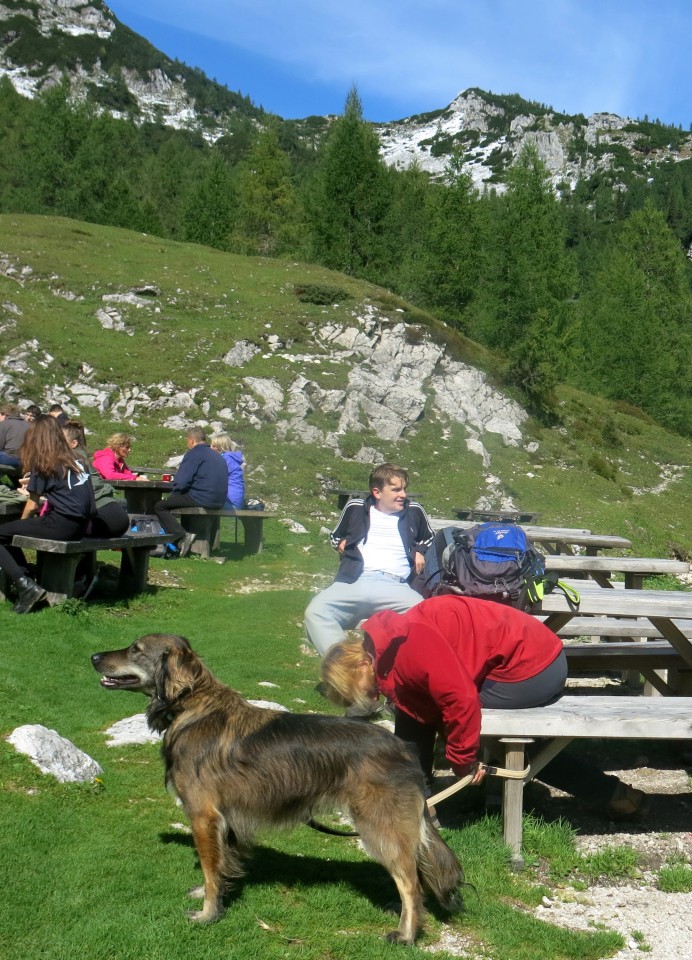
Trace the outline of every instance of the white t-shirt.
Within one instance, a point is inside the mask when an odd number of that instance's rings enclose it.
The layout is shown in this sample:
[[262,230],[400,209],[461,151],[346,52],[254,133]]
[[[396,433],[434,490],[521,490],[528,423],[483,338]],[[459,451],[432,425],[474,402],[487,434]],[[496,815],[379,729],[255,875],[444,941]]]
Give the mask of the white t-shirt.
[[364,571],[383,571],[405,579],[410,575],[411,569],[398,528],[400,513],[386,514],[371,505],[369,514],[370,518],[370,527],[366,541],[361,541],[359,548],[364,560]]

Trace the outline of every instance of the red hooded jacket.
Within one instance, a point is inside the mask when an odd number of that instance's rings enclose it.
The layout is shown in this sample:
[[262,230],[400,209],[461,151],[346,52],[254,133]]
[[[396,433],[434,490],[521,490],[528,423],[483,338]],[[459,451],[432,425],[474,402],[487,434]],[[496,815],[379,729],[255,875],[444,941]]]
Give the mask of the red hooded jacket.
[[475,761],[480,740],[481,714],[479,691],[486,679],[503,682],[516,682],[536,676],[559,656],[563,648],[561,640],[538,620],[514,608],[490,601],[452,596],[441,596],[426,600],[402,614],[383,610],[370,617],[362,627],[374,646],[376,680],[379,690],[400,709],[421,723],[441,725],[447,740],[446,755],[457,775],[464,775]]

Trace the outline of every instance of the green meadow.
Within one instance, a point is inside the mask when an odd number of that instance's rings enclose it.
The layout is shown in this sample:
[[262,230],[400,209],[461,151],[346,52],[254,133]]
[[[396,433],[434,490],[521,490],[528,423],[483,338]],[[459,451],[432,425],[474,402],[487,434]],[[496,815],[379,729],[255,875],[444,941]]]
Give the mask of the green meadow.
[[[263,554],[248,558],[233,541],[232,527],[224,528],[223,563],[190,558],[180,561],[152,560],[152,590],[133,601],[118,600],[109,590],[108,566],[101,573],[102,585],[88,604],[76,601],[21,617],[12,614],[8,603],[0,607],[2,738],[0,742],[0,859],[5,906],[0,923],[0,942],[5,960],[45,957],[54,960],[82,955],[92,960],[168,960],[196,958],[381,958],[402,950],[381,939],[397,923],[388,910],[397,893],[387,873],[360,851],[355,840],[321,835],[305,827],[261,837],[244,882],[229,894],[227,914],[217,923],[204,927],[191,924],[184,914],[193,904],[186,891],[202,881],[183,813],[165,791],[158,745],[108,746],[104,731],[115,721],[145,710],[143,695],[103,690],[89,659],[93,652],[122,647],[148,631],[185,634],[217,676],[249,698],[276,701],[293,711],[333,711],[315,690],[319,663],[304,647],[301,623],[310,584],[323,581],[316,568],[332,569],[325,547],[273,525]],[[619,936],[602,930],[584,933],[559,930],[530,916],[544,894],[545,865],[553,860],[561,876],[583,877],[589,864],[575,853],[572,831],[563,823],[547,825],[527,817],[527,857],[532,866],[522,875],[511,873],[498,817],[486,817],[479,794],[472,795],[457,809],[457,825],[443,834],[462,860],[466,872],[465,911],[453,920],[432,912],[413,956],[438,941],[445,925],[479,954],[486,951],[497,960],[606,957],[620,946]],[[63,784],[41,773],[3,739],[18,725],[37,722],[55,730],[98,761],[104,771],[95,783]]]
[[[244,883],[229,895],[227,915],[209,927],[187,921],[188,889],[200,883],[198,864],[182,813],[165,791],[157,745],[108,747],[104,732],[114,721],[145,710],[144,696],[102,690],[90,662],[91,653],[121,647],[150,631],[184,634],[217,675],[248,698],[273,700],[295,711],[331,711],[316,691],[319,664],[304,646],[302,614],[312,592],[330,582],[336,560],[324,533],[338,518],[330,487],[363,487],[370,467],[352,458],[363,443],[410,468],[412,485],[432,516],[450,516],[453,506],[472,506],[484,489],[486,469],[465,446],[465,430],[429,415],[398,443],[360,434],[344,438],[341,456],[288,435],[280,440],[272,423],[252,424],[240,415],[228,426],[248,459],[248,495],[262,497],[280,516],[266,523],[264,552],[246,556],[230,522],[224,522],[221,555],[211,560],[151,561],[150,591],[130,601],[118,599],[113,590],[114,560],[106,555],[94,597],[18,617],[0,603],[0,730],[0,866],[5,908],[0,914],[0,950],[4,959],[185,960],[277,958],[374,960],[401,951],[381,939],[396,924],[387,909],[396,891],[386,872],[363,855],[353,840],[320,835],[306,828],[261,838]],[[0,252],[19,268],[31,266],[32,276],[0,275],[0,302],[14,308],[2,314],[4,355],[35,338],[51,360],[11,374],[29,401],[73,383],[88,364],[94,382],[143,389],[155,400],[162,382],[196,392],[190,420],[212,419],[246,392],[245,377],[273,378],[285,386],[307,369],[300,357],[315,350],[314,325],[352,321],[353,314],[372,304],[387,321],[409,323],[412,338],[428,332],[456,358],[479,366],[501,381],[494,356],[380,287],[299,262],[239,256],[79,221],[4,214],[0,218]],[[539,511],[541,522],[628,536],[639,556],[691,556],[692,443],[661,428],[639,411],[560,386],[560,420],[550,425],[528,421],[524,435],[538,446],[504,447],[498,438],[484,437],[494,473],[520,509]],[[604,865],[577,855],[570,827],[526,817],[526,872],[511,873],[498,817],[487,816],[479,792],[465,791],[446,836],[466,870],[465,912],[451,921],[432,912],[413,956],[437,942],[446,924],[471,954],[500,960],[595,959],[616,953],[623,941],[610,931],[564,931],[533,918],[531,910],[555,883],[568,892],[603,874],[629,876],[637,864],[618,851]],[[16,726],[36,723],[55,729],[101,763],[103,773],[94,784],[59,784],[17,753],[4,739]],[[183,451],[183,435],[162,425],[171,410],[139,411],[131,461],[154,466]],[[105,294],[125,292],[143,283],[159,287],[158,312],[130,310],[124,319],[133,336],[104,330],[95,317]],[[266,346],[265,334],[277,334],[286,349],[258,354],[240,372],[223,365],[222,356],[241,338]],[[83,408],[93,450],[122,424],[116,416]],[[324,388],[345,384],[349,368],[335,361],[309,367],[309,377]],[[302,301],[298,292],[308,284],[339,290],[338,301],[326,305]],[[294,534],[280,520],[297,520],[308,532]]]

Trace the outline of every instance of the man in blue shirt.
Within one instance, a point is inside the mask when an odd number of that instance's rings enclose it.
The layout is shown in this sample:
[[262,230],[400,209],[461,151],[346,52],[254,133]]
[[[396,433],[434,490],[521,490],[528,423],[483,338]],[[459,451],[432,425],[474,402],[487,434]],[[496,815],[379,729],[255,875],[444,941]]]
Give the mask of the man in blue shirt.
[[197,506],[219,509],[223,507],[226,498],[228,473],[224,459],[207,444],[204,429],[196,425],[188,430],[187,437],[187,451],[183,458],[173,481],[173,492],[169,497],[157,503],[154,508],[155,513],[166,532],[171,534],[178,547],[180,557],[187,556],[195,539],[195,534],[186,532],[176,517],[170,512],[172,508]]

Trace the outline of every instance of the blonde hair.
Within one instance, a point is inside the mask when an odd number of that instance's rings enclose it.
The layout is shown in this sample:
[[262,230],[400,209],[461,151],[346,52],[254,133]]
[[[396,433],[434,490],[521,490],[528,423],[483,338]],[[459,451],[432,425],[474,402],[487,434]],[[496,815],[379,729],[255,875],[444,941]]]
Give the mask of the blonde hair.
[[210,446],[214,449],[220,452],[236,452],[240,447],[232,440],[228,434],[221,432],[213,435],[210,442]]
[[354,635],[348,639],[331,646],[322,660],[321,669],[323,681],[321,689],[327,699],[339,706],[349,706],[354,705],[364,708],[371,706],[372,702],[365,692],[358,687],[359,669],[368,655],[363,645],[363,639],[359,636]]
[[119,432],[114,434],[108,439],[106,443],[108,447],[115,451],[117,448],[125,446],[131,446],[134,440],[133,437],[123,432]]

